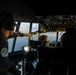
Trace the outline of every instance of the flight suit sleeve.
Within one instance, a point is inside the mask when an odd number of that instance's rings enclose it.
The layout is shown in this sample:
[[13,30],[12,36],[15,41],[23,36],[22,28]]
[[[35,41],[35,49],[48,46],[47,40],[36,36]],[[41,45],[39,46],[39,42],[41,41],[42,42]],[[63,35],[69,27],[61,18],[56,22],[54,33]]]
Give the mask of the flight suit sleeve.
[[7,75],[8,73],[8,66],[9,62],[8,57],[8,42],[0,38],[0,75]]

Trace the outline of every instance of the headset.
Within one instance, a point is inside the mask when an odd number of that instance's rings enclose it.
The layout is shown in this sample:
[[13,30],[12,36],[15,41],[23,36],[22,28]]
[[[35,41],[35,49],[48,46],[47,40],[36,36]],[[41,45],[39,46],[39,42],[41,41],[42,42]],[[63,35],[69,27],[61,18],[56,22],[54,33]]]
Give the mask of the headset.
[[14,28],[16,25],[16,23],[15,23],[13,14],[12,14],[8,12],[1,12],[0,15],[0,28],[3,28],[10,31],[13,30],[14,30]]

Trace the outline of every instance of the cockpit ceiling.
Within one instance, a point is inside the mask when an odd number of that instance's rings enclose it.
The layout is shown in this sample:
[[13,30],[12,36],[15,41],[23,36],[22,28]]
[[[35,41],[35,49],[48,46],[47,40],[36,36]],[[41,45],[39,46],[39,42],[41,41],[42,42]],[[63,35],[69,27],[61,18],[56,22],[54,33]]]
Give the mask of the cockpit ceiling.
[[29,4],[27,0],[0,0],[0,12],[3,11],[12,12],[10,13],[14,14],[16,22],[17,21],[30,21],[34,16],[34,12],[29,8]]
[[53,15],[49,16],[36,16],[40,21],[42,24],[42,21],[47,29],[47,31],[65,31],[66,26],[67,27],[72,27],[70,26],[76,27],[76,15]]

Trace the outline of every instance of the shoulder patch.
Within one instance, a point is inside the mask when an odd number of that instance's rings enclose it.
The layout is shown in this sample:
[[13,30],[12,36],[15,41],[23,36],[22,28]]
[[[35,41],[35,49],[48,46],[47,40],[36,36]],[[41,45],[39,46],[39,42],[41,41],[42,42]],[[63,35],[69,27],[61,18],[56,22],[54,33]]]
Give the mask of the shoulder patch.
[[5,47],[1,49],[1,53],[0,51],[2,57],[7,57],[8,55],[8,49]]

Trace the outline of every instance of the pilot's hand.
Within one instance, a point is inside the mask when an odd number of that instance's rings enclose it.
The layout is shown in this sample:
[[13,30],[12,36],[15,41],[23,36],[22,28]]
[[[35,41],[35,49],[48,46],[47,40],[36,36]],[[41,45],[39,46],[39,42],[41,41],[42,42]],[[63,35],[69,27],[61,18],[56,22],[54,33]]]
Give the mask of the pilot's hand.
[[24,34],[20,32],[16,32],[16,36],[22,36],[20,37],[25,36]]
[[16,36],[20,36],[21,32],[15,32]]

